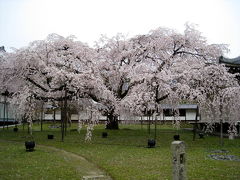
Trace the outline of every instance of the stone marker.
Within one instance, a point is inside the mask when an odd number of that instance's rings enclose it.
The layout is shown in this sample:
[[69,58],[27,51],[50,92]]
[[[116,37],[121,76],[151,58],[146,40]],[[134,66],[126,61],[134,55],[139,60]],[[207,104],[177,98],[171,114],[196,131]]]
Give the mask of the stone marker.
[[230,133],[229,135],[229,139],[232,140],[234,139],[234,133]]
[[173,141],[171,145],[172,152],[173,156],[173,180],[187,180],[186,172],[186,168],[185,163],[186,165],[185,149],[185,145],[183,141]]

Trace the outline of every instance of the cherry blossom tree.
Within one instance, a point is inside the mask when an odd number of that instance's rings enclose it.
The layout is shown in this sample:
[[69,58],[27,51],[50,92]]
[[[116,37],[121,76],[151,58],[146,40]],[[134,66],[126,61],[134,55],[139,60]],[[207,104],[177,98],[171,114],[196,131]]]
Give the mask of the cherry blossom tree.
[[[103,37],[97,47],[100,63],[98,67],[105,86],[111,92],[112,96],[106,103],[108,109],[107,113],[109,121],[117,123],[117,114],[128,111],[138,114],[143,114],[147,112],[153,112],[157,109],[162,110],[161,104],[165,103],[176,104],[183,102],[184,98],[189,101],[204,102],[205,94],[195,87],[198,82],[195,77],[206,71],[209,63],[214,64],[210,67],[223,70],[225,69],[218,65],[216,60],[227,50],[226,46],[221,44],[208,44],[205,38],[191,25],[187,25],[183,34],[174,31],[170,29],[162,28],[154,30],[147,34],[134,37],[129,39],[125,39],[119,35],[110,39]],[[209,73],[209,77],[205,77],[206,83],[211,76]],[[207,87],[212,88],[209,82]],[[116,124],[114,128],[118,128]]]
[[[230,74],[224,66],[217,64],[208,64],[204,67],[198,71],[198,75],[193,78],[195,80],[191,82],[191,87],[195,87],[190,91],[192,91],[192,95],[191,99],[199,104],[200,109],[202,117],[204,117],[203,122],[207,123],[207,130],[213,130],[214,124],[220,124],[221,129],[220,133],[221,141],[221,146],[223,143],[223,123],[228,122],[232,130],[236,130],[235,125],[238,119],[234,118],[237,113],[236,108],[239,108],[239,104],[236,101],[236,99],[239,99],[239,94],[235,93],[240,90],[237,80],[235,75]],[[192,83],[194,82],[194,86]],[[236,131],[233,132],[236,133]]]
[[[10,91],[14,93],[12,99],[12,104],[16,104],[19,108],[19,112],[28,113],[34,113],[28,109],[32,109],[36,101],[55,101],[60,102],[62,110],[62,134],[65,125],[63,121],[66,117],[67,101],[69,100],[73,101],[78,99],[80,97],[84,97],[86,92],[88,92],[95,87],[97,82],[93,76],[94,72],[94,65],[93,61],[94,55],[94,51],[86,45],[80,42],[74,40],[72,36],[65,38],[56,34],[50,34],[46,40],[36,41],[33,42],[27,47],[16,50],[12,53],[8,53],[5,58],[7,58],[3,66],[3,70],[2,85]],[[31,117],[30,114],[26,117]],[[31,121],[31,118],[27,119]]]
[[[225,67],[217,63],[217,58],[227,50],[224,45],[208,45],[206,39],[202,37],[200,33],[191,26],[187,25],[184,34],[179,34],[171,30],[165,29],[159,29],[152,31],[149,35],[138,36],[134,39],[131,40],[134,41],[134,61],[139,63],[134,65],[134,69],[131,75],[129,94],[133,94],[130,96],[126,96],[121,102],[125,109],[130,109],[138,114],[140,114],[146,111],[162,110],[161,104],[165,103],[172,104],[173,107],[182,102],[190,102],[197,103],[207,115],[205,120],[211,124],[214,122],[218,122],[222,123],[222,118],[224,114],[223,110],[226,103],[223,99],[225,92],[231,93],[231,88],[240,89],[234,76],[228,73]],[[132,87],[131,84],[138,84]],[[232,106],[238,106],[236,103]],[[215,117],[208,118],[208,117],[213,116]]]
[[208,44],[206,39],[197,31],[193,25],[186,25],[185,33],[179,33],[173,30],[165,28],[159,28],[143,35],[139,35],[128,39],[120,34],[112,38],[102,37],[96,44],[95,48],[91,48],[81,42],[75,41],[72,36],[65,38],[55,34],[49,35],[46,40],[32,42],[28,47],[17,50],[12,53],[8,53],[2,66],[4,74],[1,78],[2,86],[14,93],[13,100],[23,109],[22,112],[30,112],[26,109],[31,107],[39,101],[59,101],[62,108],[62,118],[66,119],[66,108],[68,100],[73,103],[81,101],[81,98],[86,98],[91,105],[105,114],[108,120],[106,128],[111,129],[118,129],[118,115],[127,112],[140,115],[157,113],[164,110],[162,104],[170,104],[174,107],[183,102],[193,102],[199,105],[201,112],[208,114],[206,120],[209,122],[218,121],[226,104],[227,99],[232,98],[234,93],[236,94],[238,87],[233,75],[229,74],[224,66],[218,64],[217,59],[227,51],[226,46],[221,44]]
[[102,79],[104,91],[106,95],[101,94],[101,97],[95,93],[90,95],[95,101],[103,105],[101,109],[102,109],[103,114],[107,116],[107,120],[106,129],[118,129],[118,123],[119,107],[120,109],[119,103],[124,97],[128,95],[128,85],[129,75],[132,67],[125,63],[129,60],[125,57],[129,54],[129,42],[122,33],[118,35],[112,38],[108,38],[103,36],[100,40],[96,45],[97,57],[98,57],[97,66],[98,71],[100,80]]

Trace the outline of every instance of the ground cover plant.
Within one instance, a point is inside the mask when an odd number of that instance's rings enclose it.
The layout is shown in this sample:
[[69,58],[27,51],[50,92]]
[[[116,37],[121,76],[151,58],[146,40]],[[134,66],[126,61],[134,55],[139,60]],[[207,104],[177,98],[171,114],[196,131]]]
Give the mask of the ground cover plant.
[[[6,130],[0,130],[1,155],[1,176],[5,179],[11,179],[9,173],[13,175],[15,179],[21,179],[21,177],[17,176],[18,172],[28,172],[28,177],[31,175],[34,179],[36,167],[40,169],[44,167],[48,164],[59,171],[44,171],[48,179],[55,179],[61,175],[56,176],[57,172],[65,172],[64,168],[68,168],[68,172],[73,174],[64,174],[63,177],[68,177],[74,179],[77,175],[81,176],[81,173],[76,173],[74,163],[74,161],[66,163],[61,163],[63,161],[60,157],[64,155],[53,152],[48,153],[45,160],[41,160],[42,155],[47,152],[47,147],[52,147],[74,153],[83,157],[109,174],[114,179],[120,180],[131,179],[149,179],[153,180],[172,179],[172,157],[170,147],[174,134],[176,134],[176,130],[172,128],[172,125],[158,125],[157,130],[156,148],[146,148],[148,138],[152,138],[154,133],[154,127],[152,127],[150,136],[147,134],[147,125],[120,125],[120,130],[106,130],[103,125],[96,126],[93,132],[92,140],[86,143],[85,139],[86,129],[82,129],[80,134],[76,131],[77,125],[73,124],[68,131],[64,142],[61,142],[61,134],[59,129],[48,128],[50,124],[45,124],[42,133],[39,126],[34,124],[33,133],[34,139],[36,142],[36,151],[25,154],[23,143],[26,139],[27,134],[27,130],[20,127],[17,133],[12,131],[12,129]],[[228,154],[235,155],[240,157],[240,139],[230,140],[224,138],[224,146],[219,146],[219,137],[213,136],[207,136],[203,139],[197,138],[194,142],[192,139],[192,132],[181,129],[179,131],[181,140],[186,143],[187,167],[187,171],[188,179],[201,180],[209,179],[226,180],[224,179],[236,180],[240,178],[240,173],[238,170],[240,167],[240,161],[221,161],[213,160],[208,157],[215,150],[223,149],[228,151]],[[21,166],[20,163],[24,161],[27,155],[39,162],[34,166]],[[47,140],[47,134],[54,134],[54,140]],[[102,138],[102,132],[108,132],[108,138]],[[84,165],[80,168],[92,168]],[[23,142],[20,146],[17,142]],[[60,161],[60,166],[56,162]],[[24,173],[19,174],[24,177]],[[8,166],[4,167],[5,162]],[[9,141],[14,142],[9,144]]]
[[1,138],[0,142],[1,146],[0,149],[0,153],[1,157],[5,157],[0,160],[0,177],[5,180],[10,179],[46,179],[50,180],[61,179],[79,179],[79,177],[103,174],[103,172],[93,164],[82,158],[72,153],[65,152],[66,151],[39,145],[38,146],[36,151],[26,153],[23,143],[15,141],[3,141]]

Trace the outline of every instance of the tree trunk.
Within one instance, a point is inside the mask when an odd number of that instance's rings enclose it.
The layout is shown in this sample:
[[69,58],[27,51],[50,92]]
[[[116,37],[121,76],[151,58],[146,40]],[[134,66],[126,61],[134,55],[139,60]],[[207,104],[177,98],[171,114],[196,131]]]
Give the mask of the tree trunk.
[[112,111],[108,114],[107,115],[107,122],[106,129],[110,129],[115,130],[119,129],[118,122],[118,116],[113,114],[114,111]]
[[54,108],[53,117],[53,123],[55,126],[56,122],[56,108]]

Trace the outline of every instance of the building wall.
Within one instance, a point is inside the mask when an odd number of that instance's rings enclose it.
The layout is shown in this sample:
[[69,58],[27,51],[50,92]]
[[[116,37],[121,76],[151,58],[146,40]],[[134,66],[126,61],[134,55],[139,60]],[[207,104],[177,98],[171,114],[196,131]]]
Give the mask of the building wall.
[[[147,121],[149,120],[149,116],[131,116],[123,115],[118,117],[118,119],[122,121]],[[186,112],[186,116],[179,116],[178,120],[179,119],[182,121],[195,121],[196,114],[196,110],[187,109]],[[77,119],[84,120],[90,119],[90,113],[89,115],[86,111],[82,111],[78,113],[80,114],[72,114],[71,116],[71,120],[77,120],[75,121],[79,120]],[[162,114],[160,114],[157,118],[158,121],[162,120],[163,121],[173,121],[175,117],[171,116],[165,116]],[[53,120],[53,113],[51,114],[44,114],[43,119],[46,120]],[[55,117],[56,120],[61,120],[61,112],[59,111],[57,111]],[[105,121],[108,118],[105,116],[100,116],[99,120]],[[153,120],[151,116],[150,118],[152,120]],[[199,117],[198,118],[199,120]]]
[[[195,120],[196,118],[196,110],[191,109],[187,109],[186,112],[186,120]],[[198,119],[199,121],[199,116]]]
[[[9,105],[10,104],[5,104],[5,108],[4,106],[4,102],[0,102],[0,121],[4,121],[4,119],[10,121],[15,121],[15,117],[14,116],[13,111]],[[4,112],[5,109],[5,113]],[[5,118],[4,116],[5,115]]]
[[[122,115],[118,117],[119,120],[124,121],[148,121],[149,116],[132,116],[130,117],[126,115]],[[180,116],[179,119],[183,121],[194,121],[196,116],[196,110],[194,109],[186,109],[186,116]],[[85,120],[90,119],[90,114],[87,113],[87,111],[82,111],[78,113],[80,114],[72,114],[71,116],[71,120],[73,120],[77,121],[78,119]],[[4,99],[1,95],[0,98],[0,121],[4,119]],[[169,121],[173,121],[175,117],[171,116],[166,116],[161,113],[158,117],[157,115],[157,120]],[[48,120],[50,121],[54,119],[53,115],[53,111],[47,111],[47,112],[43,114],[43,120]],[[14,120],[14,115],[10,109],[5,107],[6,109],[6,111],[8,110],[8,112],[9,113],[5,112],[5,119],[6,117],[8,113],[8,118],[10,120]],[[55,115],[55,119],[57,120],[61,120],[61,114],[60,110],[57,110]],[[104,116],[100,116],[99,120],[106,121],[108,117]],[[40,119],[40,114],[38,118],[37,116],[36,119]],[[200,119],[199,116],[198,119]],[[152,116],[151,119],[152,121]]]

